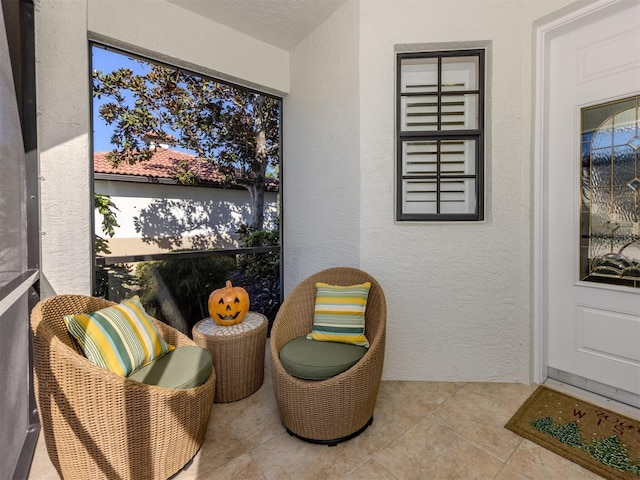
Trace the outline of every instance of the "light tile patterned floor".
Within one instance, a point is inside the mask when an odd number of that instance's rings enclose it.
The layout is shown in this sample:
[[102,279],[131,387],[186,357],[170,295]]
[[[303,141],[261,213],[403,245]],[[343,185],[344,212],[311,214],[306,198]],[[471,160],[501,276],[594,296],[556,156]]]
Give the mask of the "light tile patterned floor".
[[[510,383],[463,383],[383,381],[372,426],[357,438],[334,447],[319,446],[303,442],[288,435],[280,423],[274,396],[267,361],[264,386],[253,395],[237,402],[214,405],[205,443],[189,468],[176,476],[175,480],[216,479],[259,480],[286,479],[405,480],[485,479],[506,480],[536,479],[591,480],[600,477],[565,459],[503,428],[506,421],[536,387]],[[59,478],[49,461],[42,438],[38,445],[29,480],[51,480]],[[638,417],[638,411],[630,409],[622,413]],[[604,407],[613,408],[609,401],[600,399]]]

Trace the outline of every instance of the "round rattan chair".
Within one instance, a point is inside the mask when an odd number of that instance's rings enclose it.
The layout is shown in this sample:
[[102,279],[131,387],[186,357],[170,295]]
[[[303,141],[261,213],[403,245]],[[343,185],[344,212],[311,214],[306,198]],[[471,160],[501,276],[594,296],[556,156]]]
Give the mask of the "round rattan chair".
[[[294,288],[282,304],[272,327],[270,342],[273,386],[281,418],[285,427],[289,433],[309,442],[333,445],[354,437],[366,429],[372,422],[383,368],[386,332],[386,304],[384,294],[378,282],[368,274],[355,268],[337,267],[321,271],[307,278]],[[289,375],[280,361],[279,352],[289,341],[312,332],[317,281],[336,285],[351,285],[366,282],[371,282],[365,315],[365,334],[370,344],[368,351],[357,363],[345,372],[325,380],[305,380]]]
[[[107,300],[77,295],[61,295],[48,298],[38,303],[31,312],[31,325],[33,334],[34,384],[37,405],[48,454],[59,475],[65,479],[108,479],[112,480],[133,479],[167,479],[182,469],[195,455],[203,443],[214,397],[215,375],[213,371],[203,385],[188,389],[171,389],[147,385],[117,375],[93,364],[85,358],[68,332],[62,317],[67,314],[96,311],[114,304]],[[196,345],[193,341],[175,329],[154,319],[155,324],[164,340],[175,346]]]

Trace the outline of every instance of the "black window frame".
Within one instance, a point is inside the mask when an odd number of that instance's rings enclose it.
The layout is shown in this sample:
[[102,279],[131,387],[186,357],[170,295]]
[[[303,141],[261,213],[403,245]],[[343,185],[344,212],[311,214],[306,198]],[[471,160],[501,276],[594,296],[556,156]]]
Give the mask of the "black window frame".
[[[396,52],[396,221],[484,221],[484,169],[485,119],[485,94],[486,48],[468,49],[410,52]],[[478,120],[476,129],[441,129],[442,105],[442,97],[457,94],[478,94]],[[474,213],[440,213],[440,186],[443,179],[475,179],[476,204]],[[402,98],[411,96],[434,96],[437,100],[438,124],[435,130],[402,130]],[[478,84],[475,90],[442,91],[442,60],[456,57],[478,57]],[[402,92],[402,62],[407,59],[423,59],[432,58],[437,59],[438,80],[437,89],[433,92]],[[440,167],[441,163],[440,150],[441,141],[470,140],[475,142],[475,174],[442,174]],[[435,174],[405,175],[403,167],[403,146],[406,141],[424,141],[437,143]],[[436,180],[436,213],[408,213],[403,210],[405,192],[403,182],[408,179],[417,179]]]

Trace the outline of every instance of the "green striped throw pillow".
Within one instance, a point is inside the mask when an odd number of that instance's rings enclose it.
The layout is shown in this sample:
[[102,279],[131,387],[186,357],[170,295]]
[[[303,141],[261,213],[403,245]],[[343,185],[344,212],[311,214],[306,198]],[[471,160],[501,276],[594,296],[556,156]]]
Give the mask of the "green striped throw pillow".
[[314,340],[347,343],[368,347],[369,344],[364,334],[365,330],[365,310],[371,283],[367,282],[362,284],[347,286],[339,286],[318,282],[316,286],[316,293],[313,328],[308,337]]
[[151,318],[144,309],[137,295],[121,303],[95,312],[89,313],[66,315],[64,320],[70,333],[77,341],[87,358],[96,365],[103,367],[121,376],[127,376],[138,369],[175,348],[167,344],[160,335]]

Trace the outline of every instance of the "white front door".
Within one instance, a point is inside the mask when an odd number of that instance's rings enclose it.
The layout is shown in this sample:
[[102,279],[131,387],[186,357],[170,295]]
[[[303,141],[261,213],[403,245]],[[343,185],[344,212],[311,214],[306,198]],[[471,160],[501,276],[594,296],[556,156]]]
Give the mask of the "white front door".
[[[640,223],[634,227],[634,216],[622,213],[608,200],[619,193],[628,201],[636,202],[636,224],[639,195],[634,193],[634,178],[640,178],[640,131],[636,130],[637,140],[630,141],[629,152],[635,152],[635,161],[626,160],[627,177],[622,183],[614,166],[603,174],[611,176],[602,188],[594,189],[583,158],[583,146],[583,109],[640,95],[640,2],[620,2],[606,4],[559,27],[546,42],[543,119],[542,188],[542,316],[547,322],[547,363],[549,376],[585,387],[604,387],[604,392],[628,391],[635,402],[640,394],[640,288],[636,287],[584,281],[585,260],[581,266],[580,256],[589,250],[590,239],[601,242],[609,234],[618,238],[607,247],[609,252],[620,253],[623,244],[630,242],[624,253],[627,259],[640,261]],[[602,205],[587,213],[589,207],[602,199]],[[629,168],[636,170],[629,176]]]

